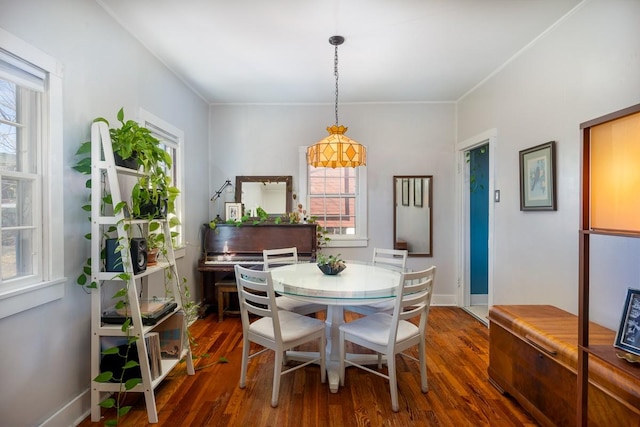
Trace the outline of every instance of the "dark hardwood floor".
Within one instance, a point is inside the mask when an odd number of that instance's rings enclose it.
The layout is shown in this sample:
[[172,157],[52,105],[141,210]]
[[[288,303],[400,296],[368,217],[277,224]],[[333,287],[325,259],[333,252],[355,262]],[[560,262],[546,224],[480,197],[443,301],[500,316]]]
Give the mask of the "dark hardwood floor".
[[[356,368],[347,368],[345,385],[335,394],[330,393],[327,384],[321,384],[318,366],[308,366],[282,377],[279,404],[276,409],[270,406],[273,365],[273,352],[267,352],[249,362],[247,388],[239,389],[242,328],[238,317],[227,317],[219,324],[215,313],[195,322],[190,329],[197,343],[194,348],[196,376],[188,376],[182,362],[156,390],[156,400],[159,417],[159,424],[148,424],[143,394],[135,393],[128,400],[135,406],[120,423],[126,426],[278,426],[346,426],[537,426],[535,422],[512,398],[500,394],[487,380],[488,352],[488,328],[461,309],[449,307],[431,307],[427,338],[427,360],[429,392],[424,395],[420,390],[419,370],[413,361],[401,357],[398,362],[400,412],[392,413],[388,381]],[[96,425],[88,418],[79,425],[85,427]],[[228,363],[215,363],[221,357],[228,359]],[[110,413],[102,410],[107,419],[112,417]]]

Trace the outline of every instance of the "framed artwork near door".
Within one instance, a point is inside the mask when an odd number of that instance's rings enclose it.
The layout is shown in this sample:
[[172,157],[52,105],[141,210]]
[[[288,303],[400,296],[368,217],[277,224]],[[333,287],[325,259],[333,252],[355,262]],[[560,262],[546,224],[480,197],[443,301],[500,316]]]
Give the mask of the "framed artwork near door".
[[525,211],[556,210],[556,194],[555,153],[555,141],[551,141],[525,150],[520,151],[520,210]]

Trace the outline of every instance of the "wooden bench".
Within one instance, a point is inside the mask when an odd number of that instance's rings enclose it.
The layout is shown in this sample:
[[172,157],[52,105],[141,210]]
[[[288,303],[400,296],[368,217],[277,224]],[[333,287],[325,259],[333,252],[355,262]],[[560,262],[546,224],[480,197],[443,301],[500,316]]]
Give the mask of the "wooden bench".
[[229,279],[217,282],[214,284],[216,289],[217,294],[218,316],[218,322],[222,322],[224,313],[236,315],[240,314],[239,310],[234,310],[230,309],[230,294],[237,294],[237,288],[235,280],[227,280]]

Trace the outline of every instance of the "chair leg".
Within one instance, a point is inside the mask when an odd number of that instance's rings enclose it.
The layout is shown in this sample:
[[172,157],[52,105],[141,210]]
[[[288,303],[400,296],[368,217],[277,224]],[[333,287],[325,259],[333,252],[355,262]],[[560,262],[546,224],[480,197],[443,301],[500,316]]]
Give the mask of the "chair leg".
[[271,406],[275,408],[278,405],[280,381],[282,373],[283,360],[283,353],[279,351],[274,351],[275,355],[274,368],[273,378]]
[[339,372],[340,386],[344,386],[345,378],[345,333],[342,331],[340,331],[339,338]]
[[242,357],[241,368],[240,389],[245,388],[246,384],[247,367],[249,358],[250,344],[249,340],[245,336],[243,339],[243,344]]
[[390,390],[392,406],[392,412],[399,412],[398,397],[398,391],[397,384],[395,354],[388,354],[387,357],[388,374],[390,386]]
[[421,389],[423,393],[428,393],[428,380],[427,376],[426,355],[426,345],[423,339],[419,344],[419,361],[420,365],[421,383]]
[[320,349],[319,349],[321,361],[320,365],[321,373],[321,383],[325,383],[326,381],[326,338],[324,334],[323,334],[320,340]]
[[377,357],[378,367],[379,370],[382,369],[382,355],[381,353],[377,353]]

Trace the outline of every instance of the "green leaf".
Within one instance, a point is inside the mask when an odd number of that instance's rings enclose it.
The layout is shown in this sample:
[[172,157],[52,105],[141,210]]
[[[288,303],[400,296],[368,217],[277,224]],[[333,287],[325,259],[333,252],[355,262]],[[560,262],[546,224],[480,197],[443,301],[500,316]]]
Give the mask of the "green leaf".
[[134,387],[142,382],[143,381],[139,378],[134,378],[127,380],[125,383],[125,388],[126,390],[130,390],[134,388]]
[[117,116],[117,120],[121,122],[123,122],[124,116],[124,111],[123,107],[118,111]]
[[91,275],[91,267],[89,266],[85,266],[84,268],[83,266],[83,270],[85,274],[86,275]]
[[88,233],[84,235],[84,238],[88,240],[91,240],[91,233]]
[[127,293],[127,289],[125,288],[121,288],[114,294],[113,298],[115,298],[124,297]]
[[104,383],[108,382],[113,378],[113,374],[110,370],[105,372],[101,373],[92,380],[94,381]]
[[138,362],[134,360],[128,360],[123,367],[123,369],[128,369],[140,366]]
[[220,363],[227,363],[230,361],[225,357],[223,356],[218,359],[219,364]]
[[77,284],[83,286],[86,284],[87,280],[87,277],[84,273],[77,278]]
[[118,423],[117,419],[113,419],[105,421],[105,426],[110,427],[117,426],[118,424]]
[[119,408],[118,413],[119,416],[121,417],[127,414],[132,408],[132,406],[128,405],[130,406],[124,406]]
[[92,205],[84,205],[81,207],[84,211],[88,211],[90,212],[92,207],[90,206]]
[[112,354],[118,354],[119,352],[119,347],[115,346],[117,347],[111,347],[106,349],[101,352],[101,354],[105,355]]
[[99,403],[99,405],[103,408],[108,408],[106,409],[113,408],[115,405],[115,399],[111,398],[108,398]]

